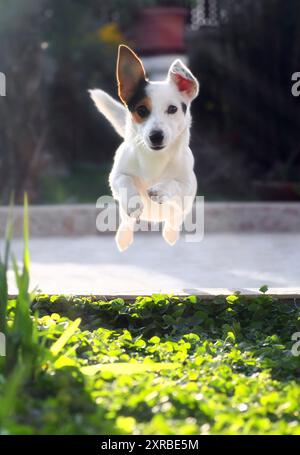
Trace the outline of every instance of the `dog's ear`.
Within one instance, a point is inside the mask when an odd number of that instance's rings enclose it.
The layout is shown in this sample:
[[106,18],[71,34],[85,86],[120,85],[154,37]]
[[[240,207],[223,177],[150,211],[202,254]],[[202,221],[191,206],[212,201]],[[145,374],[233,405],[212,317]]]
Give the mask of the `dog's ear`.
[[169,70],[168,78],[175,83],[179,91],[187,97],[191,101],[196,98],[199,92],[199,84],[197,80],[193,75],[190,70],[186,67],[180,59],[176,59],[172,64]]
[[141,61],[135,53],[128,47],[124,45],[120,45],[118,51],[117,70],[118,92],[120,98],[126,106],[127,104],[134,94],[137,87],[142,81],[145,81],[146,77],[145,71],[143,65]]

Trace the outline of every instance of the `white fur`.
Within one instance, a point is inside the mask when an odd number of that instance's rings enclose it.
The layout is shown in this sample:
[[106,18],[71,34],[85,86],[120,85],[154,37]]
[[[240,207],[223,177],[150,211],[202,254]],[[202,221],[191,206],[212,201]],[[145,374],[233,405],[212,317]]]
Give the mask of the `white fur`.
[[112,97],[102,90],[98,89],[93,90],[89,90],[90,95],[99,111],[100,111],[113,126],[117,132],[121,137],[125,137],[125,131],[126,117],[127,111],[123,104],[113,99]]
[[[178,60],[171,66],[167,79],[161,82],[150,82],[146,89],[152,105],[152,110],[148,119],[142,123],[133,122],[131,113],[120,103],[114,100],[102,90],[95,90],[89,91],[97,107],[112,124],[120,135],[124,137],[124,141],[117,150],[109,180],[114,198],[119,201],[121,221],[116,237],[116,241],[120,251],[124,251],[133,242],[134,226],[138,219],[164,222],[163,237],[170,245],[174,245],[178,239],[180,230],[185,217],[191,210],[196,193],[197,185],[196,178],[193,170],[194,164],[194,158],[189,147],[191,118],[190,111],[190,104],[192,100],[198,93],[198,83],[183,63]],[[179,73],[193,81],[194,92],[188,95],[179,91],[174,79],[174,73]],[[164,134],[164,148],[160,150],[152,150],[150,146],[149,135],[151,131],[157,129],[162,130]],[[175,105],[179,110],[173,115],[166,112],[169,105]],[[182,101],[188,106],[185,114],[182,109]],[[131,206],[127,204],[132,200],[138,203]]]

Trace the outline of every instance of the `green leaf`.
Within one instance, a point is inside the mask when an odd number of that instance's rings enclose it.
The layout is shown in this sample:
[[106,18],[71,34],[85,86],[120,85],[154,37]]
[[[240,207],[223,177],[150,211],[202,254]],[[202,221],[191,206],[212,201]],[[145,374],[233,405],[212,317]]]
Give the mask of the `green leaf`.
[[146,346],[146,342],[144,340],[140,339],[138,340],[133,344],[137,347],[140,348],[144,348]]
[[226,299],[227,303],[232,304],[236,303],[235,302],[239,300],[239,296],[237,295],[229,295],[231,296],[227,296]]
[[160,343],[160,338],[156,336],[153,336],[153,337],[149,339],[149,343],[156,344]]
[[234,333],[231,331],[227,332],[227,334],[226,341],[230,341],[235,342],[236,338]]
[[58,369],[68,366],[77,366],[77,364],[76,360],[70,358],[66,356],[62,355],[55,361],[54,366],[57,370]]
[[259,291],[262,293],[266,293],[268,290],[268,286],[266,285],[264,285],[260,287]]

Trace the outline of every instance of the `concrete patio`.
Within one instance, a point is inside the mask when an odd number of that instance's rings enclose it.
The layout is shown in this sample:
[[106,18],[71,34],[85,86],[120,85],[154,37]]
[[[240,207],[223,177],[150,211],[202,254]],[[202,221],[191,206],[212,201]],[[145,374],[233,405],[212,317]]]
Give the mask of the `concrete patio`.
[[[113,235],[69,237],[32,238],[30,242],[31,260],[31,288],[37,287],[43,292],[48,293],[113,295],[118,294],[145,294],[154,292],[177,293],[217,294],[240,290],[247,293],[256,292],[261,285],[267,284],[271,292],[283,294],[300,294],[300,234],[294,232],[280,233],[208,233],[200,243],[186,243],[183,237],[175,247],[166,245],[159,234],[137,233],[134,244],[124,253],[118,253]],[[14,250],[19,258],[22,252],[22,240],[14,239]],[[13,275],[10,271],[10,293],[15,292]]]

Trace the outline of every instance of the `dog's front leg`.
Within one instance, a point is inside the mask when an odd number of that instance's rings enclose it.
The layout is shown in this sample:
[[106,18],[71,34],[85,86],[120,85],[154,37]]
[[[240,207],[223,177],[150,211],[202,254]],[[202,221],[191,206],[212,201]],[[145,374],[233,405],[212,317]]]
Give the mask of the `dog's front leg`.
[[167,243],[173,245],[177,242],[181,228],[183,222],[186,214],[192,209],[193,202],[196,192],[196,180],[193,176],[187,181],[171,180],[159,183],[153,186],[147,190],[149,198],[155,202],[163,205],[164,209],[164,221],[163,236]]
[[124,217],[132,218],[138,220],[144,208],[138,191],[134,183],[133,177],[129,175],[125,174],[118,174],[110,177],[110,182],[114,198],[119,202],[120,206],[120,210]]
[[135,222],[138,220],[143,210],[143,205],[138,192],[134,184],[133,178],[130,175],[120,174],[111,178],[111,185],[114,198],[118,200],[119,203],[121,222],[116,235],[116,242],[120,251],[124,251],[129,247],[133,240]]

